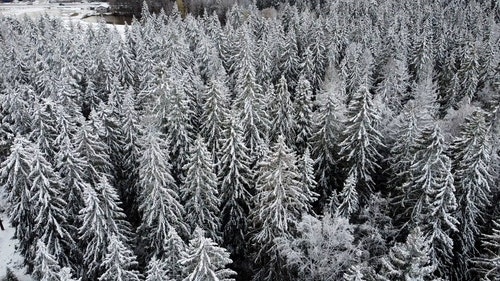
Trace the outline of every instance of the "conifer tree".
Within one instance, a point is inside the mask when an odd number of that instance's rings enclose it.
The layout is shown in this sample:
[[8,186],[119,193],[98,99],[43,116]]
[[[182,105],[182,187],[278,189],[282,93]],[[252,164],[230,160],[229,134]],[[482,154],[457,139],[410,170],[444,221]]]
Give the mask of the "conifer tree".
[[[60,149],[56,156],[57,158],[57,164],[56,169],[60,177],[64,193],[64,199],[68,206],[67,210],[68,216],[68,222],[73,228],[78,227],[76,223],[78,214],[84,205],[83,195],[84,189],[89,187],[87,180],[87,176],[85,172],[88,168],[88,164],[78,153],[71,140],[67,136],[62,139]],[[72,232],[72,237],[75,237]]]
[[455,185],[457,190],[458,212],[457,218],[459,222],[459,247],[457,247],[458,263],[462,267],[458,268],[460,276],[468,276],[468,266],[470,257],[474,255],[476,251],[475,247],[478,239],[478,235],[481,231],[480,226],[484,224],[485,219],[484,215],[487,209],[491,205],[493,181],[491,181],[493,172],[492,145],[489,135],[489,126],[486,122],[485,112],[477,111],[471,117],[467,119],[459,137],[452,143],[451,148],[453,160],[453,170],[455,177]]
[[184,276],[183,281],[194,281],[198,280],[217,281],[235,281],[232,277],[237,274],[232,270],[225,267],[233,262],[232,261],[229,256],[229,254],[225,249],[220,247],[210,238],[206,238],[202,229],[198,227],[196,227],[193,233],[193,237],[190,241],[188,246],[183,254],[182,259],[178,262],[183,266]]
[[106,254],[106,250],[109,244],[111,236],[115,236],[122,241],[127,242],[130,231],[128,223],[124,219],[125,215],[119,206],[119,200],[115,190],[109,184],[105,176],[103,176],[96,188],[85,188],[84,193],[85,206],[80,212],[80,218],[82,224],[79,230],[81,240],[85,242],[84,256],[85,272],[84,278],[90,280],[96,279],[101,273],[101,262]]
[[30,250],[35,242],[34,223],[35,212],[31,204],[31,181],[29,177],[32,165],[32,156],[35,150],[34,144],[22,136],[16,136],[11,147],[11,151],[7,158],[1,165],[0,173],[1,177],[1,185],[4,190],[6,196],[7,206],[7,212],[9,216],[11,225],[15,228],[15,237],[20,241],[19,246],[19,251],[25,258],[25,264],[32,265],[34,256]]
[[38,280],[43,281],[60,281],[59,275],[58,275],[60,271],[60,267],[54,254],[51,254],[49,250],[46,246],[44,242],[38,239],[36,246],[36,254],[34,262],[35,265],[33,274]]
[[55,158],[54,157],[58,149],[55,144],[56,136],[57,138],[56,123],[56,105],[49,97],[39,102],[36,102],[34,108],[32,125],[32,130],[30,136],[30,140],[37,144],[42,152],[51,160],[51,163],[54,163]]
[[337,212],[347,217],[357,212],[360,206],[359,197],[356,187],[358,183],[357,172],[353,168],[349,173],[342,190],[339,196],[339,204]]
[[313,131],[313,112],[312,91],[311,86],[308,80],[307,81],[302,75],[298,83],[296,91],[296,97],[294,103],[294,111],[295,127],[294,129],[296,133],[295,145],[298,152],[303,152],[303,151],[309,143],[311,139]]
[[159,132],[153,127],[148,129],[140,141],[141,147],[138,170],[139,172],[138,187],[141,190],[139,198],[139,209],[142,215],[141,224],[139,228],[145,243],[150,250],[148,255],[158,254],[164,252],[163,244],[167,239],[169,231],[173,228],[178,228],[180,231],[187,232],[187,229],[182,220],[183,212],[183,208],[179,201],[178,193],[179,189],[170,173],[171,167],[169,163],[168,153]]
[[165,251],[162,255],[162,260],[164,261],[168,277],[171,279],[176,280],[182,275],[182,266],[178,262],[181,258],[182,254],[185,250],[186,246],[184,242],[181,238],[177,233],[175,229],[171,229],[168,234],[168,237],[165,243],[164,247]]
[[188,162],[184,167],[186,174],[186,178],[183,187],[181,191],[186,213],[185,219],[191,228],[202,227],[206,231],[208,236],[216,241],[220,241],[220,211],[219,209],[220,201],[217,183],[217,178],[214,171],[214,165],[210,154],[202,137],[200,135],[194,143],[190,151]]
[[404,205],[408,206],[407,211],[414,225],[420,226],[424,234],[428,237],[431,248],[430,255],[431,261],[431,265],[435,266],[440,274],[445,274],[452,257],[453,241],[450,236],[452,232],[457,231],[458,222],[454,215],[457,206],[453,176],[451,172],[451,161],[445,152],[446,148],[443,137],[438,126],[435,126],[424,129],[421,135],[416,141],[417,152],[410,168],[412,178],[403,184],[403,189],[406,194]]
[[378,274],[377,279],[382,281],[395,280],[428,280],[432,278],[435,267],[431,264],[430,255],[430,244],[424,234],[419,227],[415,227],[408,236],[405,243],[396,243],[390,250],[388,256],[382,258],[381,262],[382,266],[381,272]]
[[250,166],[250,159],[248,155],[248,150],[244,144],[243,139],[243,131],[241,125],[233,112],[228,125],[224,132],[224,136],[221,149],[222,153],[219,165],[219,178],[221,197],[221,228],[224,240],[224,245],[233,253],[240,253],[244,248],[248,226],[247,218],[249,210],[250,196],[250,191],[253,175]]
[[147,267],[146,276],[146,281],[166,281],[173,280],[168,277],[166,266],[166,265],[163,261],[158,259],[157,259],[154,255],[149,262]]
[[83,159],[87,161],[89,165],[85,171],[87,182],[93,186],[97,185],[102,175],[109,175],[111,170],[111,165],[109,157],[107,153],[107,146],[99,137],[97,133],[91,125],[85,122],[75,136],[75,143],[77,152]]
[[318,183],[317,193],[319,194],[319,203],[324,204],[331,195],[333,187],[338,185],[338,175],[339,171],[337,163],[339,159],[338,152],[339,151],[338,144],[342,128],[341,123],[342,101],[345,101],[345,90],[343,84],[338,75],[336,75],[332,78],[332,82],[326,85],[325,92],[318,96],[318,108],[313,117],[314,126],[311,141],[312,154],[315,161],[316,178]]
[[296,165],[297,160],[294,152],[286,146],[284,137],[280,136],[269,154],[258,164],[259,170],[256,185],[257,193],[254,198],[255,206],[250,213],[253,229],[253,234],[251,240],[256,251],[256,261],[259,266],[259,272],[254,276],[254,280],[280,280],[288,278],[283,270],[284,262],[279,256],[275,248],[274,239],[278,237],[287,237],[293,233],[302,214],[308,212],[314,199],[312,191],[304,190],[300,182],[300,174]]
[[63,198],[63,191],[60,177],[53,169],[50,163],[46,160],[41,151],[35,148],[29,176],[29,180],[31,183],[30,193],[31,197],[30,203],[33,210],[38,210],[34,219],[34,226],[33,231],[36,235],[46,246],[49,253],[53,255],[60,264],[67,264],[69,258],[64,250],[67,249],[75,244],[68,231],[66,203]]
[[116,235],[112,235],[109,240],[109,244],[106,251],[106,254],[102,262],[102,266],[104,270],[103,274],[97,279],[100,281],[140,281],[141,277],[140,273],[134,269],[137,265],[136,258],[132,251],[128,249],[122,241]]
[[229,91],[224,82],[225,75],[221,74],[222,78],[210,78],[206,91],[203,95],[203,99],[200,134],[206,139],[208,148],[214,158],[216,164],[222,151],[221,146],[221,139],[223,135],[223,131],[229,117]]
[[375,185],[372,177],[380,167],[377,162],[382,158],[379,151],[383,146],[382,137],[377,128],[377,124],[379,117],[373,105],[371,95],[366,87],[362,86],[354,95],[349,105],[348,112],[348,118],[346,127],[343,133],[344,139],[340,144],[340,153],[357,177],[358,181],[357,185],[358,193],[361,198],[366,198]]
[[492,221],[492,230],[490,234],[484,234],[481,240],[484,251],[479,258],[475,259],[476,270],[480,275],[484,281],[490,281],[497,280],[500,276],[500,219],[497,218]]
[[294,144],[295,138],[295,132],[293,131],[295,127],[294,113],[289,90],[288,89],[287,81],[283,75],[279,81],[277,85],[277,89],[275,92],[271,102],[271,122],[270,139],[272,142],[276,141],[278,136],[283,136],[289,146]]

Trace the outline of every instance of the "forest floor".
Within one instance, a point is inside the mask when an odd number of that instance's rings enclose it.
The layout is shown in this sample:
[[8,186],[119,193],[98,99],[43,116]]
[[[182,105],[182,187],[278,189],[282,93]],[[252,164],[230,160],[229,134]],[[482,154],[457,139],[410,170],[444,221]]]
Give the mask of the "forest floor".
[[[32,278],[25,274],[25,269],[22,264],[22,258],[16,250],[18,242],[16,239],[13,239],[14,233],[14,228],[11,227],[9,223],[6,215],[4,212],[0,212],[0,219],[1,219],[6,230],[2,231],[0,229],[0,281],[4,278],[6,274],[7,267],[9,267],[16,276],[17,276],[20,281],[32,281]],[[0,202],[0,210],[3,205],[3,202]]]

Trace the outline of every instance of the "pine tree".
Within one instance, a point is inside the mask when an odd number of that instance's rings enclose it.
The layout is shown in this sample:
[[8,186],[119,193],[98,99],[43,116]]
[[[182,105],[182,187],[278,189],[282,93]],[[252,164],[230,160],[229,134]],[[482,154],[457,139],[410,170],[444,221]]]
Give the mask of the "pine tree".
[[168,275],[166,265],[162,260],[158,260],[154,255],[149,262],[147,267],[146,276],[146,281],[166,281],[173,280],[168,277]]
[[169,163],[168,153],[159,132],[154,127],[148,129],[140,141],[141,147],[138,170],[139,172],[138,187],[141,190],[139,198],[139,210],[142,215],[141,224],[139,228],[145,243],[150,251],[148,255],[158,254],[164,252],[163,244],[167,239],[169,231],[173,228],[177,228],[181,231],[188,233],[185,224],[181,221],[184,211],[182,206],[179,202],[179,189],[170,173],[171,167]]
[[325,92],[318,96],[318,108],[313,117],[314,126],[313,133],[311,140],[312,155],[315,160],[315,165],[316,177],[318,184],[317,192],[320,196],[319,201],[320,204],[325,204],[332,192],[333,186],[338,186],[337,181],[339,172],[337,167],[339,158],[338,153],[338,144],[342,128],[341,123],[342,101],[345,101],[345,90],[343,84],[338,75],[333,75],[332,82],[325,85]]
[[296,98],[294,104],[294,109],[293,111],[295,115],[295,127],[294,129],[296,133],[295,145],[297,148],[298,152],[303,152],[307,145],[310,141],[312,136],[313,126],[313,112],[312,91],[311,86],[308,80],[301,76],[298,83],[296,93]]
[[[62,139],[60,149],[56,156],[57,158],[57,164],[56,169],[61,179],[61,183],[63,188],[64,194],[63,198],[68,206],[67,210],[68,216],[68,223],[73,228],[77,227],[77,217],[79,212],[84,206],[83,193],[85,188],[89,187],[87,180],[87,176],[85,172],[88,168],[88,164],[78,153],[71,140],[67,136]],[[75,237],[74,232],[71,231],[72,237]]]
[[60,270],[60,267],[54,254],[51,254],[49,250],[43,241],[38,240],[36,246],[36,256],[34,262],[35,265],[33,274],[38,280],[43,281],[60,281],[58,274]]
[[34,226],[33,231],[46,246],[49,253],[53,255],[60,264],[67,264],[69,258],[64,250],[74,246],[75,242],[71,237],[68,230],[67,219],[68,214],[65,208],[67,203],[63,198],[63,191],[60,178],[57,173],[53,170],[52,165],[46,160],[41,151],[35,148],[32,156],[33,158],[29,178],[31,185],[30,193],[31,197],[30,203],[33,210],[38,210],[34,221]]
[[484,224],[485,219],[484,214],[491,203],[492,197],[491,192],[494,185],[491,179],[493,179],[493,161],[491,157],[492,151],[492,144],[489,138],[489,127],[486,121],[485,112],[479,111],[474,113],[471,117],[467,119],[459,137],[452,143],[451,148],[453,160],[453,170],[455,177],[455,185],[457,190],[458,212],[457,216],[459,223],[459,245],[457,253],[458,257],[457,262],[462,267],[458,268],[460,276],[468,276],[468,259],[476,253],[475,245],[478,239],[478,235],[481,231],[480,226]]
[[7,212],[9,216],[11,225],[15,228],[15,232],[14,236],[20,241],[19,246],[19,251],[25,258],[25,264],[32,265],[34,256],[30,249],[35,242],[34,223],[35,212],[31,204],[31,181],[29,177],[32,165],[32,156],[35,150],[34,144],[22,136],[16,136],[12,145],[10,153],[5,161],[1,165],[0,171],[2,188],[5,193],[7,201]]
[[56,123],[56,105],[51,99],[47,98],[39,102],[36,102],[34,108],[32,125],[32,130],[30,134],[30,140],[37,144],[42,152],[51,160],[51,163],[53,163],[55,159],[55,154],[58,149],[55,144],[56,136],[57,138]]
[[214,158],[216,163],[218,162],[218,158],[222,151],[221,139],[223,135],[223,131],[229,117],[229,91],[224,82],[225,75],[223,73],[221,78],[211,78],[208,83],[208,87],[203,95],[204,102],[202,107],[201,124],[200,134],[206,139],[208,148]]
[[140,281],[141,277],[140,273],[134,269],[138,264],[135,256],[132,251],[128,249],[120,239],[116,235],[112,235],[109,240],[109,244],[106,251],[106,255],[102,262],[102,266],[104,270],[103,274],[97,279],[100,281]]
[[85,241],[84,258],[85,271],[84,279],[89,280],[94,280],[101,274],[101,262],[106,254],[106,250],[109,244],[111,236],[115,236],[122,241],[127,241],[130,230],[128,224],[124,220],[125,216],[122,211],[118,206],[119,202],[117,193],[109,184],[109,183],[104,175],[96,188],[85,188],[84,193],[85,206],[80,212],[80,218],[82,224],[79,230],[81,240]]
[[221,150],[223,153],[221,156],[219,166],[219,180],[221,196],[221,228],[224,240],[224,244],[231,253],[241,253],[245,246],[245,235],[248,229],[248,225],[247,218],[249,210],[250,194],[249,190],[251,186],[253,176],[250,167],[250,159],[248,155],[248,150],[244,144],[243,139],[243,130],[237,118],[234,114],[230,118],[228,126],[224,131]]
[[193,233],[193,238],[190,240],[189,245],[184,253],[182,259],[178,261],[184,268],[184,281],[206,280],[209,281],[233,281],[235,280],[231,277],[237,274],[232,270],[225,267],[233,262],[232,261],[229,256],[229,254],[225,249],[220,247],[212,239],[204,237],[204,231],[197,226]]
[[96,132],[92,125],[85,122],[75,136],[75,144],[77,152],[83,159],[87,161],[89,165],[85,171],[86,179],[90,185],[97,185],[102,175],[109,175],[111,170],[111,161],[107,152],[107,145],[99,138],[98,131]]
[[453,216],[457,206],[455,195],[455,188],[453,178],[451,171],[451,161],[445,152],[446,148],[443,137],[438,126],[425,128],[421,135],[416,141],[417,152],[410,168],[412,178],[403,185],[403,190],[407,195],[404,202],[412,223],[421,227],[424,234],[428,237],[431,247],[430,258],[431,256],[431,265],[436,267],[441,274],[445,274],[447,267],[451,261],[453,245],[453,241],[450,236],[452,232],[457,231],[458,220]]
[[[270,126],[269,121],[269,117],[266,111],[266,99],[261,86],[256,79],[256,71],[252,55],[250,50],[252,39],[245,37],[245,41],[243,41],[243,48],[238,58],[241,62],[241,65],[235,69],[236,76],[234,90],[236,93],[235,102],[244,131],[244,136],[245,142],[250,151],[250,156],[253,157],[257,153],[260,144],[265,142],[266,136]],[[250,36],[248,34],[244,36]]]
[[294,113],[289,90],[288,89],[287,81],[283,75],[279,81],[277,85],[277,89],[275,92],[271,102],[271,122],[270,139],[272,142],[276,141],[278,136],[283,136],[289,146],[294,144],[295,138],[295,133],[293,130],[295,127]]
[[379,117],[373,105],[371,95],[366,87],[362,86],[354,95],[349,105],[348,112],[348,118],[346,127],[343,133],[345,139],[339,144],[341,155],[355,173],[358,180],[357,187],[360,198],[366,198],[369,194],[375,184],[372,177],[380,167],[377,162],[382,158],[379,151],[383,146],[382,137],[377,128],[377,124]]
[[475,260],[476,271],[480,274],[482,278],[481,280],[488,281],[498,280],[500,276],[500,220],[498,218],[492,221],[492,229],[491,234],[487,234],[483,235],[482,240],[482,245],[484,250],[485,250],[481,256]]
[[342,191],[339,195],[339,199],[340,204],[337,211],[339,214],[343,215],[348,218],[359,210],[359,195],[356,189],[358,182],[357,174],[356,170],[351,170],[348,175],[343,187]]
[[182,266],[178,262],[181,258],[182,254],[186,247],[185,243],[177,233],[175,229],[171,229],[168,234],[168,237],[163,248],[166,249],[162,256],[162,260],[164,261],[166,268],[167,274],[170,279],[177,280],[182,274]]
[[137,184],[138,172],[137,165],[140,154],[139,147],[139,139],[142,132],[142,128],[139,123],[139,114],[136,109],[136,102],[134,96],[134,89],[130,86],[128,90],[125,94],[122,107],[123,115],[121,126],[123,135],[120,137],[124,145],[122,151],[122,157],[120,165],[120,173],[118,178],[123,180],[117,183],[117,184],[122,192],[122,197],[125,205],[130,206],[133,212],[126,210],[128,215],[133,216],[137,208],[137,196],[138,198]]
[[214,165],[210,154],[203,139],[199,135],[190,151],[188,162],[184,167],[186,174],[186,178],[183,187],[181,191],[186,213],[185,219],[191,228],[202,227],[207,231],[209,237],[216,241],[220,241],[220,222],[219,218],[220,212],[219,208],[220,202],[219,194],[217,184],[217,178],[214,172]]
[[419,227],[415,227],[408,236],[405,243],[396,243],[390,250],[388,256],[382,258],[381,262],[382,266],[381,272],[378,274],[377,278],[382,281],[395,280],[428,280],[432,278],[435,267],[431,264],[430,255],[430,244],[424,234]]
[[276,144],[272,147],[272,151],[258,164],[259,170],[256,185],[257,193],[254,198],[255,207],[251,210],[250,217],[253,227],[253,233],[251,240],[256,251],[256,260],[260,268],[258,273],[254,276],[254,280],[280,280],[288,278],[282,270],[284,265],[275,248],[274,239],[278,237],[286,237],[292,234],[303,213],[307,213],[311,209],[310,205],[314,199],[313,193],[309,190],[304,190],[300,180],[300,174],[296,165],[296,157],[294,152],[286,146],[284,137],[280,136]]

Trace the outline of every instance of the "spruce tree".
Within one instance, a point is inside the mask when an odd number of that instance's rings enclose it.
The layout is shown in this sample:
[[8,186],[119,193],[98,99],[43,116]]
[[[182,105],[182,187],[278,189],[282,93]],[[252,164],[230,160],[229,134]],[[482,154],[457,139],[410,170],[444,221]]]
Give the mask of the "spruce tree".
[[31,185],[30,193],[31,197],[30,204],[33,210],[38,210],[33,222],[35,223],[33,231],[36,235],[46,246],[49,253],[53,255],[60,264],[66,265],[69,259],[67,250],[75,244],[74,240],[70,237],[69,228],[67,222],[68,214],[65,208],[67,203],[63,198],[63,188],[60,178],[53,168],[51,164],[46,160],[41,151],[36,148],[34,149],[29,178]]
[[34,262],[35,265],[33,274],[37,280],[44,281],[61,281],[58,275],[60,271],[60,267],[57,261],[57,258],[53,255],[42,240],[38,240],[36,244],[36,254]]
[[186,225],[183,223],[182,218],[184,211],[182,206],[179,202],[179,198],[178,194],[179,190],[171,173],[171,167],[168,156],[168,152],[156,128],[153,127],[148,129],[144,135],[140,140],[141,147],[138,170],[139,172],[138,187],[141,191],[138,200],[139,206],[139,210],[142,215],[141,224],[139,228],[150,255],[162,253],[164,251],[163,244],[167,239],[169,231],[173,228],[176,228],[183,232],[187,232]]
[[34,253],[30,250],[35,242],[34,224],[35,212],[32,207],[31,202],[31,181],[29,177],[32,165],[32,156],[35,150],[35,145],[24,137],[17,135],[11,147],[11,151],[6,160],[2,163],[0,172],[2,188],[5,192],[7,204],[7,211],[11,224],[15,229],[14,235],[19,241],[19,251],[25,258],[25,264],[32,265],[34,257]]
[[366,198],[373,189],[375,183],[372,176],[381,168],[378,162],[382,157],[379,151],[383,146],[382,137],[377,127],[379,116],[373,105],[371,95],[369,91],[366,87],[362,86],[354,95],[349,105],[348,112],[348,119],[346,123],[346,127],[343,133],[344,137],[343,141],[339,144],[341,157],[350,167],[351,171],[355,172],[358,180],[357,187],[360,198]]
[[287,237],[293,233],[302,214],[310,211],[314,196],[310,190],[304,190],[300,180],[300,173],[296,165],[297,160],[294,152],[286,146],[284,137],[280,136],[270,152],[258,165],[259,169],[256,184],[257,193],[253,200],[255,205],[250,214],[253,232],[251,241],[256,252],[255,259],[259,269],[253,280],[283,280],[289,278],[283,270],[284,262],[279,256],[275,248],[274,239],[278,237]]
[[407,207],[407,212],[413,224],[421,227],[431,246],[430,256],[431,260],[431,265],[436,267],[440,274],[447,274],[452,257],[453,241],[451,237],[452,232],[457,231],[458,222],[455,216],[457,206],[453,176],[451,172],[451,163],[450,159],[446,154],[446,146],[442,135],[438,126],[435,126],[424,129],[421,135],[416,141],[417,152],[416,153],[410,169],[412,176],[408,181],[403,184],[403,189],[406,194],[403,204]]
[[140,273],[134,269],[138,264],[135,256],[116,235],[112,235],[109,239],[109,244],[106,250],[106,254],[102,262],[102,267],[104,271],[97,280],[101,281],[140,281],[141,277]]
[[272,142],[276,141],[278,136],[283,136],[289,146],[293,145],[295,140],[295,131],[294,133],[295,124],[293,106],[288,88],[287,80],[282,76],[277,84],[277,88],[272,98],[271,113],[271,122],[270,139]]
[[457,190],[458,212],[457,217],[459,224],[459,244],[456,252],[458,264],[462,266],[456,268],[460,276],[468,276],[469,259],[477,253],[476,246],[481,228],[485,221],[485,213],[491,204],[492,197],[491,192],[494,185],[492,181],[493,169],[494,165],[492,157],[492,143],[490,139],[489,131],[490,127],[485,120],[486,116],[485,112],[477,111],[469,118],[467,118],[460,135],[451,145],[451,152],[453,160],[453,170],[455,178],[455,185]]
[[248,217],[250,200],[251,196],[249,190],[251,187],[253,174],[250,168],[250,158],[248,155],[248,150],[244,144],[243,139],[243,130],[237,118],[233,113],[225,130],[221,148],[222,153],[219,165],[219,180],[221,196],[221,229],[225,247],[232,253],[236,253],[241,254],[245,246],[245,238],[248,228]]
[[435,267],[431,264],[430,255],[430,249],[431,245],[419,227],[415,227],[408,236],[405,243],[396,243],[390,250],[388,256],[382,258],[381,264],[382,268],[376,279],[383,281],[394,280],[428,280],[432,278]]
[[232,262],[227,251],[223,248],[219,247],[211,238],[206,238],[202,229],[198,227],[196,227],[193,233],[193,238],[189,241],[189,245],[183,254],[183,258],[178,261],[183,266],[184,276],[183,281],[194,281],[198,280],[217,281],[234,281],[233,276],[237,274],[232,270],[227,268],[227,265],[231,264]]
[[190,150],[188,162],[184,167],[186,174],[185,182],[181,191],[182,200],[186,211],[185,219],[191,228],[201,227],[206,231],[208,236],[216,241],[220,241],[220,212],[219,208],[220,202],[219,193],[217,183],[217,178],[214,171],[214,165],[212,161],[212,157],[208,151],[203,138],[199,136]]
[[168,277],[166,266],[166,265],[163,261],[158,259],[157,259],[154,255],[149,262],[147,267],[146,276],[146,281],[166,281],[173,280]]

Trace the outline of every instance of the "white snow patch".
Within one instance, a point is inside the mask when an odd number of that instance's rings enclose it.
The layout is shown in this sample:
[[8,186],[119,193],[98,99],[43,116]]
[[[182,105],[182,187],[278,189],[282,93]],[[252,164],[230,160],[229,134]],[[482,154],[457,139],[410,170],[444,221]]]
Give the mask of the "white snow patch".
[[[8,266],[12,271],[18,278],[21,281],[34,281],[31,277],[25,274],[25,269],[23,266],[23,260],[19,253],[16,250],[18,242],[17,239],[13,239],[14,233],[14,229],[9,225],[7,216],[4,212],[0,213],[0,214],[5,230],[3,231],[0,230],[0,281],[6,274],[6,270]],[[3,206],[2,202],[0,202],[0,206]]]

